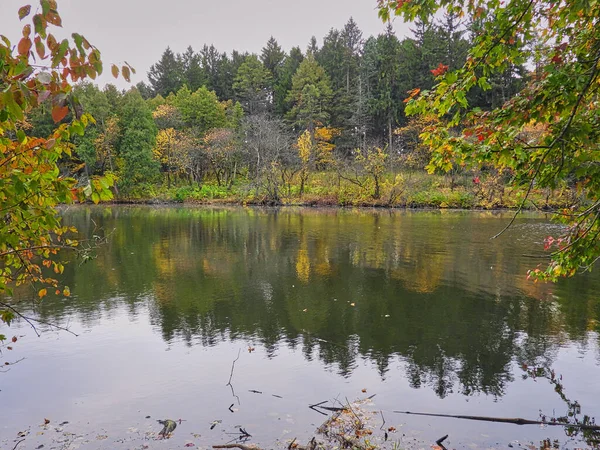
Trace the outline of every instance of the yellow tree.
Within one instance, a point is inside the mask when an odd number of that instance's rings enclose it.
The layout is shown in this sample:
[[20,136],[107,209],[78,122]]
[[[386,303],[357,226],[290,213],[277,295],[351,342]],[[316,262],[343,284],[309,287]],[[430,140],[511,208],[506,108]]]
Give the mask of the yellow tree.
[[300,178],[301,185],[300,186],[300,195],[303,195],[306,183],[310,172],[311,162],[313,159],[315,151],[315,146],[312,135],[309,130],[305,130],[299,137],[297,143],[298,155],[301,161]]
[[190,150],[193,146],[193,138],[183,131],[179,131],[172,128],[168,128],[159,130],[153,152],[155,158],[160,162],[163,169],[167,176],[167,180],[169,187],[172,181],[171,175],[179,176],[185,173],[191,162]]

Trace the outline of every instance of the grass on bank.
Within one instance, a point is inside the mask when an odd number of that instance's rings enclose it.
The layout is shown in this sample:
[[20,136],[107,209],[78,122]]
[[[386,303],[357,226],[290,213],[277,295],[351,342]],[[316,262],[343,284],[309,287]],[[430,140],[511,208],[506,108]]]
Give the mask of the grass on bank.
[[[372,177],[363,176],[350,179],[339,177],[336,172],[317,172],[310,175],[304,187],[304,192],[300,193],[300,182],[297,178],[288,184],[281,183],[277,188],[278,199],[274,199],[264,182],[238,177],[233,185],[219,185],[214,179],[207,179],[204,183],[150,184],[139,185],[126,195],[121,194],[117,200],[136,202],[156,201],[165,202],[299,205],[324,206],[354,206],[385,207],[491,209],[502,208],[518,208],[529,186],[511,186],[493,176],[483,176],[474,179],[472,175],[430,175],[424,172],[405,171],[397,174],[384,174],[379,181],[380,193],[378,198],[374,197],[375,183]],[[572,188],[564,186],[555,189],[532,189],[526,208],[552,209],[567,207],[577,201],[577,192]]]

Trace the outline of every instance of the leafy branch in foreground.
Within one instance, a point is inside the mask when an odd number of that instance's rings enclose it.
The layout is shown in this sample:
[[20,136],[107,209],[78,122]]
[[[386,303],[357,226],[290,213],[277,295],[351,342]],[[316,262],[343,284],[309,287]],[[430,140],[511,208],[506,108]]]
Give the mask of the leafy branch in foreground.
[[[530,271],[529,275],[536,279],[555,280],[562,276],[572,276],[579,270],[589,270],[600,257],[600,70],[600,2],[572,0],[557,2],[546,0],[475,1],[445,0],[438,2],[431,0],[379,0],[379,15],[384,19],[397,14],[408,20],[428,20],[441,11],[470,19],[474,42],[462,68],[451,71],[441,62],[435,72],[437,84],[429,91],[413,91],[406,107],[407,113],[440,118],[439,122],[427,128],[421,136],[433,152],[428,170],[450,170],[454,164],[473,167],[489,165],[512,171],[513,183],[527,187],[517,213],[525,206],[533,188],[554,188],[563,183],[576,187],[581,199],[568,208],[555,212],[555,218],[565,225],[561,235],[546,239],[546,249],[551,260],[547,266]],[[521,91],[498,108],[487,110],[469,107],[469,97],[475,90],[491,90],[490,79],[514,67],[525,64],[536,67],[528,76]]]
[[[92,198],[93,202],[112,198],[113,176],[93,177],[87,185],[78,187],[76,180],[61,172],[58,163],[71,155],[73,136],[83,135],[85,127],[95,120],[89,115],[83,113],[81,106],[72,92],[72,83],[88,78],[95,79],[103,70],[100,51],[79,34],[73,32],[71,40],[65,39],[59,42],[51,32],[52,26],[61,27],[62,23],[55,0],[40,0],[40,5],[28,23],[23,26],[21,38],[16,46],[5,36],[0,35],[0,296],[11,297],[13,287],[29,283],[42,285],[38,292],[39,299],[43,298],[51,287],[56,294],[69,295],[69,287],[59,288],[59,282],[55,277],[63,272],[64,266],[57,258],[58,251],[68,249],[79,251],[81,244],[74,236],[77,229],[62,225],[55,206]],[[45,138],[29,136],[28,113],[34,108],[43,104],[50,108],[55,127]],[[6,299],[0,305],[0,321],[9,324],[16,316],[32,324],[40,321],[23,315]],[[31,4],[18,9],[18,17],[22,21],[29,17],[32,11]],[[127,78],[131,69],[125,65],[120,72]]]

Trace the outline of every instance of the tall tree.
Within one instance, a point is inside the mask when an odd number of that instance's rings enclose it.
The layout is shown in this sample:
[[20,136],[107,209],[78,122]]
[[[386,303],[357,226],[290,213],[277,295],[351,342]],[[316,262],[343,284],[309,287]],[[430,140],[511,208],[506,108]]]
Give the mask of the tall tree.
[[136,89],[131,89],[124,95],[122,108],[119,115],[120,123],[120,134],[118,144],[119,170],[119,186],[126,190],[130,190],[138,184],[155,180],[158,173],[158,164],[153,158],[153,150],[156,140],[157,129],[152,117],[152,113],[139,93]]
[[182,69],[183,83],[187,85],[193,92],[200,87],[207,84],[208,78],[201,64],[201,56],[193,50],[192,46],[188,46],[186,50],[179,58]]
[[270,73],[271,77],[270,90],[270,95],[272,103],[274,109],[277,110],[278,105],[284,101],[287,92],[283,93],[283,98],[280,97],[280,93],[278,88],[281,84],[283,73],[283,67],[286,60],[286,53],[281,48],[274,37],[271,36],[266,45],[262,50],[260,58],[266,68]]
[[388,151],[392,152],[393,144],[393,130],[396,126],[402,103],[400,89],[399,69],[400,53],[400,44],[391,27],[388,23],[385,34],[380,35],[365,46],[365,58],[375,66],[371,73],[372,77],[370,81],[371,87],[371,112],[373,116],[374,132],[379,136],[384,136],[388,146]]
[[331,88],[331,82],[325,71],[316,61],[312,55],[308,55],[302,62],[299,67],[292,80],[292,88],[288,96],[289,100],[293,105],[288,114],[288,119],[296,126],[308,129],[312,133],[318,124],[325,124],[328,120],[330,116],[330,102],[333,94]]
[[277,82],[279,74],[285,60],[286,55],[273,36],[271,36],[267,42],[266,46],[262,48],[260,58],[265,67],[271,74],[274,81]]
[[172,51],[169,46],[163,53],[160,60],[156,63],[152,65],[148,73],[148,78],[153,91],[155,95],[161,95],[165,97],[171,93],[175,93],[183,85],[183,70],[181,62]]
[[349,111],[348,98],[346,88],[346,80],[344,64],[345,48],[340,31],[332,28],[324,38],[322,47],[318,52],[316,56],[316,60],[323,68],[329,77],[333,94],[331,109],[331,122],[333,126],[340,127],[344,126],[345,119],[344,114]]
[[304,58],[301,49],[298,47],[293,47],[290,51],[289,55],[287,56],[279,73],[278,81],[274,85],[274,105],[276,114],[282,117],[288,112],[291,107],[290,103],[287,100],[288,94],[292,87],[292,79],[297,70]]
[[234,92],[248,114],[254,114],[265,111],[270,107],[272,99],[270,89],[272,79],[270,71],[266,68],[256,55],[250,55],[239,68],[233,84]]

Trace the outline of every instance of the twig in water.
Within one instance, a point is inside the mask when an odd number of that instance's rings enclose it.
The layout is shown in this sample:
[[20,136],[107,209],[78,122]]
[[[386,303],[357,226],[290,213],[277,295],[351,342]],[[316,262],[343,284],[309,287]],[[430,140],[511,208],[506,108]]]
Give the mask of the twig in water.
[[296,436],[290,443],[288,446],[288,450],[291,450],[293,446],[296,441]]
[[311,408],[311,409],[319,406],[325,404],[323,403],[327,403],[328,400],[324,400],[326,401],[321,401],[321,402],[310,405],[309,404],[309,408]]
[[230,410],[230,412],[234,413],[234,410],[231,408],[235,405],[233,404],[231,404],[228,409]]
[[384,441],[387,441],[388,439],[388,434],[386,430],[384,428],[385,423],[386,423],[382,410],[380,410],[381,418],[382,416],[382,422],[383,420],[381,427],[380,425],[380,430],[384,431]]
[[232,363],[232,365],[229,380],[227,384],[227,385],[231,385],[231,382],[234,371],[235,364],[239,358],[240,357],[241,349],[241,347],[238,352],[238,354],[236,358]]
[[353,414],[357,421],[358,427],[360,429],[362,429],[364,426],[363,422],[355,412],[352,407],[349,401],[346,396],[347,408],[345,409],[349,409],[352,414]]
[[16,443],[12,450],[15,450],[21,442],[22,442],[26,439],[22,439]]
[[[231,389],[233,397],[237,398],[238,405],[241,405],[239,397],[235,394],[234,388],[231,382],[234,371],[235,364],[238,359],[239,359],[241,351],[241,347],[238,352],[238,356],[236,358],[232,363],[232,365],[229,380],[227,384]],[[233,413],[234,411],[230,408],[234,405],[232,404],[229,408],[229,410]]]
[[448,434],[447,434],[437,440],[436,443],[439,446],[444,450],[447,450],[445,446],[444,447],[443,442],[447,437],[448,439]]

